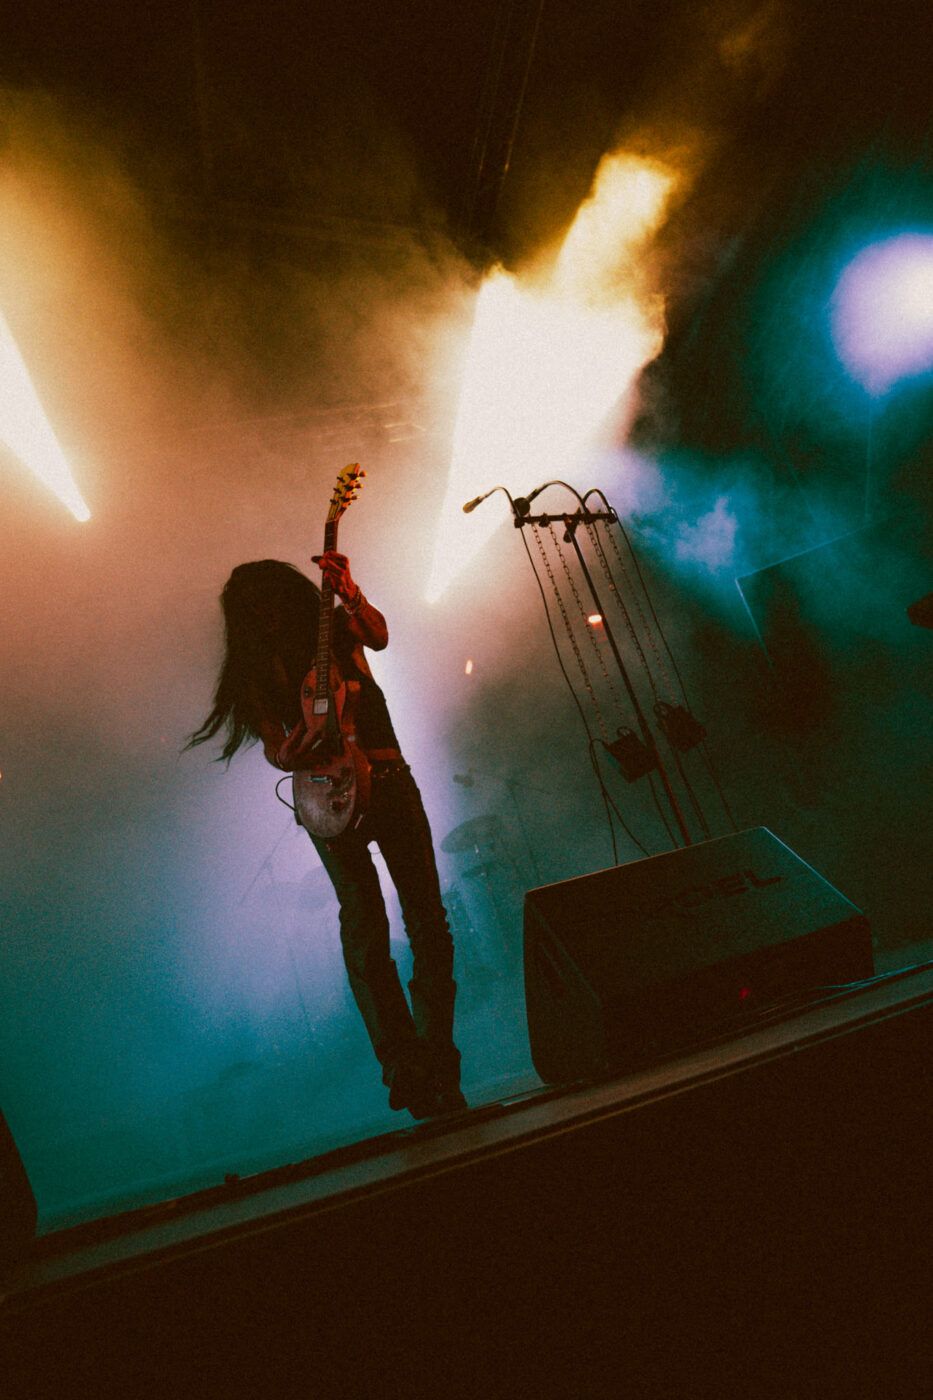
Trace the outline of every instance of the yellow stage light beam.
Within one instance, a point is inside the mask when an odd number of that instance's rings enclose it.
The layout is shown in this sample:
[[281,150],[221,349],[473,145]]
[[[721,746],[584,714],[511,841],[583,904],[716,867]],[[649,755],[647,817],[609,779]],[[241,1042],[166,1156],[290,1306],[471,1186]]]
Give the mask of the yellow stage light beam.
[[637,296],[633,269],[628,265],[641,244],[659,225],[675,180],[672,173],[654,162],[622,152],[603,158],[597,170],[591,193],[581,205],[561,247],[555,270],[555,284],[566,293],[574,293],[582,302],[607,300],[618,294]]
[[663,342],[663,306],[641,290],[633,263],[640,244],[659,225],[675,176],[652,162],[618,153],[601,161],[589,197],[580,207],[548,277],[522,281],[499,268],[487,276],[478,294],[454,431],[448,485],[441,513],[426,598],[433,603],[468,565],[503,518],[504,502],[498,495],[466,518],[460,510],[464,501],[502,483],[519,495],[549,476],[570,474],[594,433]]
[[4,316],[0,312],[0,439],[58,498],[79,522],[90,519],[90,512],[78,489],[61,447],[45,415],[24,361]]

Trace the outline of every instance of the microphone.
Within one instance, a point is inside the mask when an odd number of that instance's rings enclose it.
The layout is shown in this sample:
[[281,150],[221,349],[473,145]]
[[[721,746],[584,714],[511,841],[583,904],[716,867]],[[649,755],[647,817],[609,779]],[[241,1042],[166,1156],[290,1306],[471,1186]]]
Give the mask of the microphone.
[[481,495],[474,498],[463,505],[462,508],[463,513],[468,514],[473,511],[498,488],[491,488],[491,490]]

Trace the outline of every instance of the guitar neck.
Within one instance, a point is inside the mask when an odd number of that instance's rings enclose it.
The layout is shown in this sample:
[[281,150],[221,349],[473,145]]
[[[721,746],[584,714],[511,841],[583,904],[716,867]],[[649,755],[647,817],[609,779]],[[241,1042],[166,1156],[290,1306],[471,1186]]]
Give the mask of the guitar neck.
[[[334,604],[334,589],[325,576],[322,580],[316,653],[316,682],[315,699],[327,701],[329,693],[329,677]],[[325,522],[323,552],[337,549],[338,519]]]

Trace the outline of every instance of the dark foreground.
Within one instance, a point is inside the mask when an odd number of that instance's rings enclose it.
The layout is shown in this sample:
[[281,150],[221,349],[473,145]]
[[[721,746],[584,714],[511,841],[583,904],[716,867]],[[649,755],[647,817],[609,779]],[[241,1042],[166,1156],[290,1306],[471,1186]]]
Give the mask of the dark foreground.
[[2,1309],[6,1378],[2,1393],[11,1397],[196,1396],[668,1396],[924,1396],[933,1393],[933,1349],[929,1327],[931,1268],[930,1126],[933,1121],[933,972],[921,969],[845,994],[662,1065],[609,1083],[543,1091],[187,1199],[48,1238],[11,1284]]

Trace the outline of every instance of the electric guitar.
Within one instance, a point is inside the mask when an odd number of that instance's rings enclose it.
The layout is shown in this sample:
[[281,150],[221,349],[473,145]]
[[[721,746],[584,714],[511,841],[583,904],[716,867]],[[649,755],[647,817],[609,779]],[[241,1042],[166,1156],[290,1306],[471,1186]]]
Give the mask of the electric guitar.
[[[300,737],[298,758],[293,775],[293,791],[297,818],[310,834],[326,839],[338,836],[365,813],[370,793],[370,764],[357,743],[355,717],[360,688],[358,681],[345,681],[331,652],[334,592],[326,577],[322,580],[315,664],[303,680],[300,696],[305,734]],[[325,524],[323,553],[336,549],[339,520],[360,490],[364,473],[356,463],[346,466],[338,476]]]

